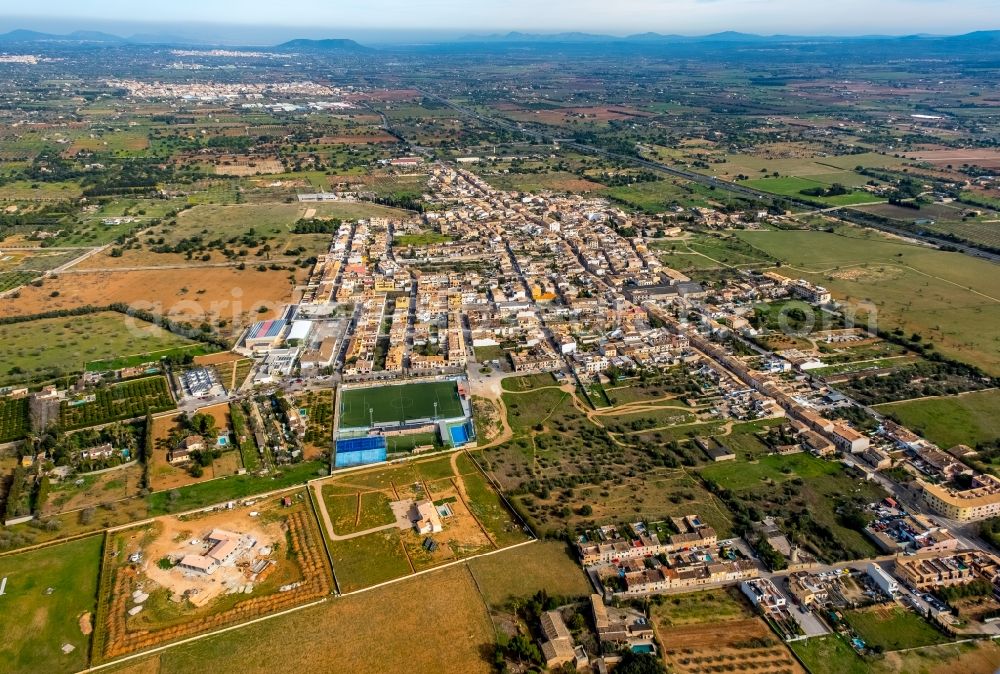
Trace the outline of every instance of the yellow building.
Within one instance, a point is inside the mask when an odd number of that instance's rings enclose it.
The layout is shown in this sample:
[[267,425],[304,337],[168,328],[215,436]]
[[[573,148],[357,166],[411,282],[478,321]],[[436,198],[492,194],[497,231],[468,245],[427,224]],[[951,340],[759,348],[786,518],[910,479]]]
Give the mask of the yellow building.
[[1000,515],[1000,480],[991,475],[976,475],[972,480],[970,489],[959,490],[918,480],[922,488],[925,501],[934,512],[950,519],[961,521],[977,521]]

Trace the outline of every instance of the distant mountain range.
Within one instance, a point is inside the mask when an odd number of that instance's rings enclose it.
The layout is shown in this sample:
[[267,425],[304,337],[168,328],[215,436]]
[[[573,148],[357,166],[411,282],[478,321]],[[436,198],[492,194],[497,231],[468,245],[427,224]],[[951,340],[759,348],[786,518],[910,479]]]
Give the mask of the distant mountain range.
[[883,35],[833,36],[762,35],[730,31],[699,36],[689,36],[649,32],[621,37],[609,35],[577,32],[551,33],[534,33],[512,32],[501,34],[467,35],[459,39],[463,42],[490,42],[513,43],[519,42],[548,43],[604,43],[613,42],[636,43],[747,43],[821,41],[878,40],[940,40],[974,42],[1000,42],[1000,31],[979,31],[962,35],[950,36],[924,34],[901,36]]
[[[52,44],[109,46],[122,45],[211,46],[218,46],[202,41],[170,35],[144,34],[137,34],[127,38],[97,31],[77,31],[63,35],[20,29],[0,34],[0,45]],[[272,47],[254,47],[260,49],[287,52],[295,52],[311,51],[317,52],[346,51],[361,52],[372,50],[350,39],[294,39]]]
[[274,51],[291,51],[295,52],[312,51],[328,52],[329,51],[348,51],[357,52],[374,51],[350,39],[295,39],[282,43],[272,48]]
[[[950,43],[982,46],[995,44],[1000,48],[1000,30],[994,31],[980,31],[954,36],[943,36],[922,34],[905,36],[873,35],[847,37],[835,36],[761,35],[730,31],[698,36],[689,36],[649,32],[621,37],[609,35],[579,32],[545,33],[510,32],[501,34],[467,35],[456,40],[442,42],[438,44],[484,43],[587,44],[632,44],[636,45],[677,44],[754,44],[804,42],[837,42],[859,40],[877,41],[945,41]],[[62,35],[21,29],[0,34],[0,46],[39,44],[109,46],[134,45],[199,46],[207,47],[218,46],[207,41],[162,34],[137,34],[126,38],[98,31],[77,31]],[[364,52],[372,49],[349,39],[294,39],[271,47],[254,46],[253,49],[281,52]]]

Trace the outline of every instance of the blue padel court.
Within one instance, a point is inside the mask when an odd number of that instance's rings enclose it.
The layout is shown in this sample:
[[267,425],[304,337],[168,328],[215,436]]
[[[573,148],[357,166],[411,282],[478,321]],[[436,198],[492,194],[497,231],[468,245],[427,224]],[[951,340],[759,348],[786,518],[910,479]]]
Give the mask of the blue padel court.
[[386,439],[381,436],[367,436],[363,437],[338,440],[335,447],[335,468],[347,467],[381,462],[386,460],[387,452],[387,446]]

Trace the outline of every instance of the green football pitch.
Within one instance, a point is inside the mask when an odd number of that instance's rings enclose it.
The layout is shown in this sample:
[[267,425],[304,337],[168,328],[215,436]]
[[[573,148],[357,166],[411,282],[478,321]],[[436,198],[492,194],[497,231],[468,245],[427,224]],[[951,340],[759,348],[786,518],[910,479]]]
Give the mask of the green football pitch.
[[345,390],[341,395],[341,406],[340,427],[347,428],[369,426],[371,422],[378,423],[402,422],[435,417],[435,401],[437,405],[436,418],[451,418],[463,416],[464,412],[458,395],[456,382],[450,381],[441,381]]

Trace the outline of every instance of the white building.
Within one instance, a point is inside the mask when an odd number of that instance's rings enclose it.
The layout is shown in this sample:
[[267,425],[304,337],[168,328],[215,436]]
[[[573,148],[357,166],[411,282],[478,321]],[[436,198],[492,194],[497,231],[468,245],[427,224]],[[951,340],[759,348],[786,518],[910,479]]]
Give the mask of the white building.
[[891,597],[898,593],[899,589],[899,585],[895,578],[874,562],[868,564],[867,574],[880,589],[886,594]]
[[434,505],[428,500],[423,500],[412,504],[410,518],[416,531],[421,534],[428,534],[441,532],[443,529],[438,513]]
[[784,607],[786,603],[786,599],[777,588],[772,581],[766,578],[755,578],[757,579],[748,580],[741,582],[741,590],[750,600],[753,605],[765,611],[770,611],[779,608]]

